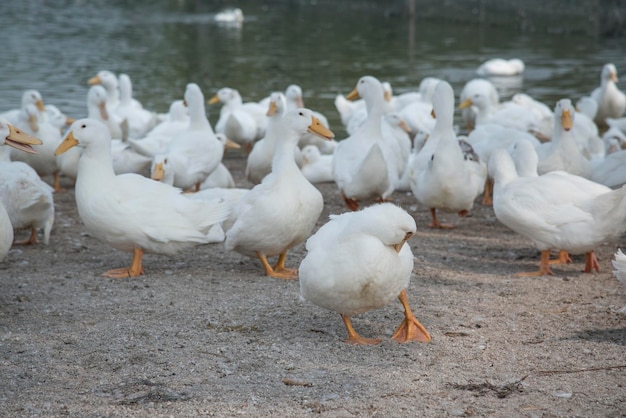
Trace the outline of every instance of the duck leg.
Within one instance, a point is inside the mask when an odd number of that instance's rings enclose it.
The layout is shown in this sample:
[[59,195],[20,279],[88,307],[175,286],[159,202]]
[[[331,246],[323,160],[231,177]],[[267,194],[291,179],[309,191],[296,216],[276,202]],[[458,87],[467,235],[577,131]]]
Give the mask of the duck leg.
[[[284,258],[282,262],[283,264],[282,271],[275,270],[269,263],[266,256],[257,250],[256,254],[263,266],[266,275],[271,277],[289,280],[298,278],[297,270],[293,270],[284,268]],[[280,255],[277,263],[277,267],[280,267]],[[286,255],[286,251],[284,254]]]
[[548,275],[554,275],[549,266],[550,264],[549,258],[550,256],[550,250],[546,250],[541,252],[541,258],[539,271],[534,272],[518,273],[515,275],[519,276],[530,277]]
[[144,274],[144,270],[142,265],[143,249],[139,248],[135,248],[133,252],[133,258],[130,267],[126,268],[111,269],[102,274],[102,276],[112,278],[118,279],[132,277],[136,277]]
[[572,263],[572,259],[570,257],[568,252],[564,250],[560,250],[559,253],[558,258],[549,262],[551,264],[565,264]]
[[359,208],[359,204],[357,200],[347,197],[343,191],[341,193],[342,197],[348,208],[352,211],[357,211]]
[[589,273],[595,270],[598,272],[600,271],[600,267],[594,251],[591,251],[585,254],[585,258],[586,262],[584,271],[585,273]]
[[361,337],[354,329],[352,326],[350,316],[342,314],[340,314],[345,326],[348,333],[348,339],[344,341],[349,344],[362,345],[375,345],[381,342],[381,339],[369,339]]
[[31,227],[31,233],[28,239],[21,241],[15,241],[14,240],[13,245],[33,245],[38,243],[37,234],[35,227]]
[[454,229],[455,227],[456,226],[444,224],[439,223],[439,222],[436,215],[436,209],[434,208],[430,208],[431,218],[432,218],[432,222],[429,226],[430,228],[449,229]]
[[425,328],[416,318],[413,314],[409,306],[406,290],[403,290],[398,297],[404,308],[405,314],[405,318],[392,337],[395,340],[400,343],[411,341],[430,342],[431,337]]
[[492,195],[493,189],[493,180],[489,178],[486,178],[484,187],[484,191],[482,204],[486,206],[490,206],[493,205]]
[[285,267],[286,255],[287,251],[284,252],[279,254],[278,262],[274,265],[273,269],[275,273],[283,273],[290,274],[294,275],[294,279],[298,277],[298,269],[288,268]]
[[60,173],[59,171],[55,171],[53,174],[53,187],[55,192],[63,192],[67,191],[65,189],[61,187],[60,182]]

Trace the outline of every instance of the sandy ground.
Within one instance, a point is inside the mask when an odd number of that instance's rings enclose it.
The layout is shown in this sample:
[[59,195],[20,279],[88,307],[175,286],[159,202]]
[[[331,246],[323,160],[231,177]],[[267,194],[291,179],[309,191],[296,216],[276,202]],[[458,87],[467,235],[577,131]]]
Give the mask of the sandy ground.
[[[354,326],[364,337],[384,337],[382,344],[372,347],[345,345],[345,329],[338,315],[299,299],[299,283],[263,277],[259,262],[224,250],[221,244],[202,246],[175,257],[148,255],[144,258],[145,276],[119,281],[98,276],[107,269],[129,265],[131,256],[104,246],[86,233],[77,215],[72,189],[55,195],[56,221],[49,246],[15,247],[0,265],[0,415],[7,416],[320,416],[331,417],[369,416],[386,417],[425,416],[623,416],[626,412],[626,316],[618,312],[626,303],[626,289],[612,276],[611,258],[617,246],[626,246],[626,239],[597,249],[602,271],[598,274],[581,274],[585,257],[575,256],[573,264],[554,267],[554,277],[520,278],[515,273],[537,269],[539,255],[530,242],[498,223],[491,208],[477,204],[469,217],[442,215],[443,220],[457,224],[454,230],[428,230],[429,213],[408,194],[395,194],[395,201],[415,216],[419,230],[409,242],[417,259],[408,295],[414,312],[434,337],[431,343],[399,344],[389,338],[403,317],[400,302],[354,318]],[[325,222],[328,214],[345,211],[334,184],[319,185],[327,204],[318,226]],[[244,160],[232,154],[225,161],[243,187],[250,186],[240,178]],[[288,255],[288,266],[296,266],[305,255],[301,244]]]

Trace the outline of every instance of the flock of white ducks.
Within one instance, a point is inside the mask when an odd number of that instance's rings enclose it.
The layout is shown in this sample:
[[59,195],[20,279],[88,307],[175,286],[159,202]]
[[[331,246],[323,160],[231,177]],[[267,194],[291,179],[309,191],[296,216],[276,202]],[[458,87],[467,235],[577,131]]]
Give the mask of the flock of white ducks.
[[[53,190],[39,176],[55,175],[54,188],[59,191],[58,173],[75,179],[75,197],[80,218],[91,235],[114,248],[133,254],[131,266],[105,271],[107,277],[119,278],[143,275],[143,253],[173,254],[200,244],[224,241],[225,248],[259,260],[266,275],[283,279],[299,278],[302,296],[313,303],[341,314],[351,344],[373,344],[380,340],[362,338],[352,327],[350,316],[387,305],[397,297],[404,306],[406,317],[392,338],[400,342],[430,340],[430,335],[410,311],[406,291],[413,267],[413,257],[407,241],[416,231],[415,219],[399,206],[387,202],[395,191],[411,191],[417,201],[431,211],[433,228],[452,228],[438,221],[437,210],[466,215],[481,192],[491,198],[490,178],[494,180],[493,209],[500,222],[532,241],[542,253],[539,271],[527,274],[551,274],[550,250],[560,251],[560,262],[568,261],[568,254],[586,254],[585,272],[600,269],[593,250],[604,242],[615,240],[626,230],[626,167],[623,162],[625,95],[616,87],[616,68],[608,63],[602,71],[601,85],[581,101],[578,112],[568,99],[560,100],[554,110],[522,93],[503,103],[488,78],[469,81],[461,94],[460,108],[469,136],[459,136],[454,123],[455,95],[449,83],[431,77],[423,80],[418,91],[395,97],[390,85],[370,76],[361,77],[348,97],[338,96],[335,103],[350,136],[336,143],[323,115],[303,107],[302,89],[295,84],[260,101],[244,103],[236,89],[220,88],[208,104],[223,103],[215,131],[207,119],[204,96],[198,84],[188,83],[183,100],[173,102],[167,115],[148,111],[133,97],[130,77],[102,71],[91,79],[87,100],[88,118],[73,122],[50,105],[45,106],[38,91],[25,91],[20,108],[0,114],[0,199],[0,258],[5,256],[14,240],[14,229],[31,228],[28,244],[37,242],[37,229],[43,229],[46,244],[54,221]],[[311,237],[325,203],[314,182],[335,182],[349,212],[334,216]],[[245,176],[254,186],[250,189],[234,188],[236,182],[222,161],[226,147],[242,147],[247,159]],[[521,74],[524,63],[498,61],[481,65],[480,74]],[[288,250],[306,241],[307,254],[299,268],[286,267]],[[616,268],[622,272],[624,261],[616,256]],[[600,137],[604,124],[612,128]],[[72,123],[64,138],[60,131]],[[606,179],[603,186],[592,179]]]

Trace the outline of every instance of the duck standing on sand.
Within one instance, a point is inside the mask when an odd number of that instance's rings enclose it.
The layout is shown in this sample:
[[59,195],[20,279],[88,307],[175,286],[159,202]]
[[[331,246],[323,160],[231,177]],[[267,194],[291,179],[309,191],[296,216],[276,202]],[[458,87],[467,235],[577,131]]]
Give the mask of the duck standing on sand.
[[73,123],[68,134],[55,152],[60,154],[75,146],[83,148],[79,163],[75,190],[78,212],[86,228],[94,237],[119,250],[134,253],[131,267],[108,270],[103,276],[113,278],[133,277],[144,274],[142,259],[144,253],[173,254],[208,241],[207,235],[211,227],[228,216],[232,205],[222,199],[209,202],[186,199],[178,188],[132,173],[118,175],[114,173],[110,147],[111,137],[105,125],[99,121],[91,119],[82,119]]
[[335,215],[308,240],[306,246],[308,253],[300,264],[300,287],[302,297],[321,307],[338,312],[341,316],[348,333],[347,343],[371,345],[377,344],[381,339],[367,339],[358,335],[351,325],[351,316],[386,306],[397,297],[405,308],[405,319],[392,337],[399,342],[417,341],[428,342],[431,338],[428,332],[412,313],[408,303],[406,291],[414,265],[413,255],[407,241],[416,231],[415,221],[406,211],[390,203],[381,203],[358,211]]
[[[287,251],[305,240],[313,229],[323,209],[323,198],[319,190],[306,179],[295,162],[294,151],[302,135],[309,132],[331,140],[335,135],[320,123],[313,115],[311,110],[302,108],[288,112],[282,119],[274,156],[272,162],[272,171],[262,181],[241,198],[234,210],[236,221],[226,233],[225,248],[230,251],[235,251],[250,257],[256,257],[261,261],[266,275],[277,278],[293,279],[298,277],[297,269],[285,268],[286,255]],[[271,256],[279,256],[277,263],[272,267],[266,259]]]

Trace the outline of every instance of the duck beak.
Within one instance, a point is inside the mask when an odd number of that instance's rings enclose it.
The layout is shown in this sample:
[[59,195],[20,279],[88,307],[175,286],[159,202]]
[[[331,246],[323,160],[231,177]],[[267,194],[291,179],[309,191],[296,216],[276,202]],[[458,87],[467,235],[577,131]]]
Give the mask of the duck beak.
[[9,131],[9,135],[5,137],[4,144],[25,152],[33,154],[37,152],[32,148],[32,145],[41,145],[42,141],[39,139],[28,135],[12,125],[8,124]]
[[218,95],[214,95],[208,102],[208,104],[213,105],[211,104],[215,104],[221,101],[218,96]]
[[225,149],[240,149],[241,147],[241,145],[227,138],[225,145],[224,144]]
[[44,112],[45,111],[45,107],[43,101],[41,100],[39,100],[35,103],[37,108],[40,112]]
[[572,118],[571,114],[569,110],[564,110],[562,113],[561,120],[561,124],[563,128],[565,131],[569,131],[572,127]]
[[296,100],[296,104],[298,108],[303,108],[304,106],[303,100],[301,96],[299,96]]
[[277,109],[275,102],[270,102],[269,108],[266,114],[266,115],[271,117],[272,116],[276,113]]
[[68,126],[74,123],[76,120],[75,118],[67,117],[66,116],[66,120],[65,124]]
[[153,171],[151,175],[151,179],[158,181],[161,181],[164,177],[164,170],[163,163],[156,163],[154,167]]
[[99,76],[97,75],[88,80],[88,84],[90,85],[94,85],[101,84],[101,80]]
[[473,103],[471,99],[467,99],[459,105],[459,109],[464,109],[469,107],[472,106]]
[[312,123],[308,128],[308,132],[319,136],[327,140],[331,140],[335,136],[333,132],[326,128],[316,117],[312,116]]
[[359,99],[360,97],[358,90],[355,87],[346,97],[347,100],[351,100],[351,101]]
[[66,137],[64,139],[59,145],[55,151],[55,155],[59,155],[67,151],[78,144],[78,141],[74,138],[73,134],[74,133],[70,131]]
[[400,121],[399,125],[405,132],[410,133],[411,131],[411,129],[406,122],[402,120],[403,121]]
[[610,74],[610,78],[613,82],[617,83],[619,80],[616,73],[615,72],[611,72]]
[[392,96],[390,92],[389,91],[385,91],[384,94],[384,98],[386,102],[390,102],[392,98]]
[[396,244],[393,244],[392,246],[397,253],[399,253],[406,242],[413,234],[412,232],[407,232],[403,240],[400,242]]

